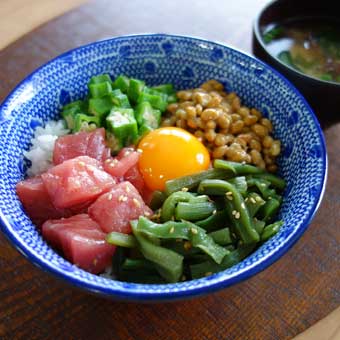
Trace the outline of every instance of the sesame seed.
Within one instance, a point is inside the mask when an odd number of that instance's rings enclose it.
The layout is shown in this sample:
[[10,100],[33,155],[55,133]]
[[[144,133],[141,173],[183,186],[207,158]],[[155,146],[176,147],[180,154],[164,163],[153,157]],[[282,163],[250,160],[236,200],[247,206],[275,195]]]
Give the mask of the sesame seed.
[[231,196],[226,196],[227,199],[231,201],[233,200],[233,197]]
[[248,202],[248,197],[246,197],[244,201],[247,202]]
[[139,153],[140,153],[144,152],[140,149],[135,150]]
[[112,200],[112,196],[113,197],[111,193],[108,195],[108,200]]
[[109,159],[108,157],[105,161],[105,163],[110,163],[111,161],[110,157]]
[[217,212],[216,208],[215,211],[214,209],[212,213],[214,216]]
[[171,227],[169,233],[174,233],[175,230],[174,227]]
[[189,189],[187,187],[183,187],[181,190],[181,191],[186,192],[188,192]]
[[212,272],[207,272],[206,271],[205,276],[209,276],[213,274]]
[[182,239],[178,238],[174,241],[178,242],[182,242]]
[[128,197],[124,196],[125,195],[120,195],[118,199],[119,202],[123,202],[127,201]]
[[226,191],[226,196],[232,196],[234,194],[230,191],[228,191],[227,193]]
[[241,208],[245,209],[246,207],[244,202],[241,203]]
[[252,197],[251,196],[250,201],[251,203],[255,204],[256,202],[256,200]]
[[273,198],[271,197],[270,195],[268,198],[269,200]]
[[140,207],[141,205],[141,203],[139,202],[140,201],[135,198],[132,199],[132,200],[136,207]]
[[148,217],[149,216],[151,215],[150,212],[146,211],[145,210],[144,215]]
[[81,166],[85,166],[85,163],[83,161],[79,161],[78,164]]
[[128,185],[126,185],[126,189],[125,187],[127,193],[131,192],[130,191],[130,189]]
[[235,210],[233,210],[232,213],[232,215],[236,215],[237,211]]
[[241,164],[245,165],[246,163],[246,161],[242,161]]
[[261,198],[258,196],[256,196],[255,199],[257,202],[261,202]]
[[194,234],[197,234],[198,233],[197,229],[193,228],[191,228],[191,232]]
[[263,187],[266,187],[266,184],[264,183],[259,184]]
[[235,218],[238,219],[240,218],[240,212],[238,212],[235,214]]

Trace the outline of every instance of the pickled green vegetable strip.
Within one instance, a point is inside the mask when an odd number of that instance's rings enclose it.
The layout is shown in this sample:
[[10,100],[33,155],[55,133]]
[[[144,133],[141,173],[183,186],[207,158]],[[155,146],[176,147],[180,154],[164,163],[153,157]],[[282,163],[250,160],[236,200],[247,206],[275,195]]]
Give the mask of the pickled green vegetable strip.
[[194,196],[192,193],[179,191],[174,193],[168,197],[165,200],[161,210],[161,221],[165,222],[171,220],[175,213],[175,209],[177,204],[180,202],[189,202]]
[[250,244],[259,241],[259,236],[255,229],[253,225],[252,220],[246,207],[244,200],[242,196],[239,192],[234,185],[226,181],[220,180],[211,180],[209,179],[201,181],[201,182],[198,188],[198,192],[210,195],[224,195],[227,209],[229,217],[241,238],[244,244]]
[[229,252],[217,244],[216,244],[211,237],[207,235],[205,230],[199,227],[194,224],[187,221],[179,222],[169,221],[163,224],[158,224],[151,221],[144,217],[140,217],[138,221],[138,231],[152,237],[162,238],[169,239],[182,239],[189,240],[193,247],[197,247],[210,256],[215,262],[220,263],[225,255]]
[[130,222],[134,236],[135,236],[138,244],[138,247],[146,259],[158,265],[158,271],[165,280],[169,282],[175,282],[179,281],[183,271],[183,256],[182,256],[171,250],[154,244],[147,239],[139,230],[138,225],[136,221]]
[[219,169],[223,169],[228,170],[236,175],[242,175],[259,174],[264,172],[264,170],[258,167],[247,164],[245,164],[217,159],[215,160],[214,161],[214,168]]
[[185,220],[194,221],[201,220],[206,218],[215,212],[216,214],[216,207],[214,203],[210,202],[179,202],[176,207],[175,210],[175,219],[178,220]]
[[271,222],[273,218],[276,214],[277,213],[280,206],[280,202],[276,199],[275,198],[271,198],[260,208],[257,215],[255,216],[258,217],[260,219],[265,221],[266,222]]
[[249,245],[247,246],[242,246],[237,249],[230,252],[225,256],[220,264],[217,264],[211,260],[203,262],[198,264],[192,265],[190,267],[191,274],[193,279],[195,279],[210,275],[224,270],[240,262],[245,258],[255,249],[255,245]]
[[270,182],[273,187],[279,189],[279,190],[283,190],[285,188],[286,184],[285,180],[273,174],[268,173],[264,173],[260,175],[253,175],[254,178],[260,178],[269,182]]
[[256,219],[255,217],[253,220],[254,227],[256,231],[257,231],[259,235],[261,235],[265,226],[266,223],[264,221]]
[[228,223],[227,218],[228,220],[228,213],[226,209],[218,211],[216,213],[203,220],[197,221],[194,223],[207,231],[211,231],[225,227]]
[[162,207],[163,204],[166,198],[165,194],[163,192],[156,190],[152,193],[152,195],[151,200],[149,206],[153,211],[157,210]]
[[225,228],[212,232],[208,234],[216,243],[222,246],[228,245],[233,243],[233,241],[230,230],[229,228]]
[[261,235],[261,241],[266,241],[276,234],[284,223],[283,221],[278,221],[266,226],[263,230],[262,234]]
[[143,259],[136,259],[126,258],[122,264],[122,269],[125,270],[130,270],[135,271],[142,270],[148,273],[153,272],[153,273],[157,272],[153,263],[150,261]]
[[261,206],[262,206],[266,203],[260,195],[255,192],[250,192],[252,193],[249,193],[245,200],[246,206],[248,210],[250,216],[253,217],[256,215]]
[[106,239],[107,242],[113,245],[129,248],[133,248],[137,246],[137,244],[134,236],[117,232],[111,232],[107,234]]
[[245,176],[239,176],[229,179],[228,180],[229,183],[233,184],[240,193],[244,196],[246,195],[248,187],[247,183],[246,178]]
[[226,169],[228,170],[220,169],[211,169],[204,171],[191,175],[185,176],[175,179],[167,181],[165,185],[165,192],[167,196],[175,192],[181,191],[184,187],[189,190],[193,189],[198,186],[201,181],[205,179],[210,179],[214,178],[225,179],[233,177],[236,174],[232,170]]
[[171,239],[163,239],[162,242],[162,246],[163,246],[176,252],[184,256],[187,260],[193,258],[191,257],[197,254],[202,252],[199,248],[194,248],[191,243],[186,240],[182,239],[175,239],[177,240]]

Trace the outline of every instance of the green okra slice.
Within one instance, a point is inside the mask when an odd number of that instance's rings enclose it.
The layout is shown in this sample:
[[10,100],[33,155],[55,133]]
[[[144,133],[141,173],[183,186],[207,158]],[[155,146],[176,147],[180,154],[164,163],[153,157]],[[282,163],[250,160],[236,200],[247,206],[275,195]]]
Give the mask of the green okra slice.
[[145,90],[139,95],[138,99],[138,103],[147,102],[149,102],[153,108],[160,110],[163,113],[166,109],[168,104],[167,97],[165,94],[155,91],[157,93],[149,93],[151,92]]
[[157,270],[162,277],[168,282],[178,282],[183,272],[183,256],[171,250],[153,243],[146,237],[140,232],[139,227],[137,221],[130,221],[133,233],[136,238],[138,245],[138,247],[146,259],[157,265]]
[[81,101],[74,101],[64,106],[62,109],[61,115],[65,121],[68,128],[72,130],[73,128],[74,130],[75,118],[76,114],[80,113],[84,113],[85,111],[84,103]]
[[132,144],[137,140],[138,136],[138,132],[137,123],[135,119],[133,109],[126,108],[122,108],[112,107],[110,114],[106,118],[106,124],[107,130],[111,132],[114,136],[115,140],[115,144],[117,145],[118,150],[124,146],[127,146]]
[[113,89],[118,89],[122,92],[126,94],[128,90],[129,86],[130,80],[127,76],[121,75],[115,79],[115,80],[112,85]]
[[100,98],[104,97],[109,96],[112,91],[112,87],[111,82],[107,81],[106,82],[96,83],[91,84],[90,82],[88,86],[90,94],[92,98]]
[[132,78],[131,78],[129,82],[129,86],[127,90],[127,94],[129,98],[133,103],[137,103],[138,100],[145,86],[145,82],[144,81]]
[[168,83],[169,84],[163,84],[156,86],[151,87],[151,91],[152,90],[163,93],[169,95],[175,94],[175,90],[172,84]]
[[138,231],[149,236],[164,239],[184,239],[190,241],[193,247],[199,248],[213,259],[216,263],[220,263],[228,251],[214,242],[212,238],[208,235],[205,230],[188,221],[177,222],[171,221],[162,224],[158,224],[151,221],[144,217],[140,217],[138,221]]
[[95,116],[91,116],[83,114],[76,114],[74,120],[74,127],[72,130],[73,133],[83,131],[88,132],[92,131],[101,126],[101,123],[99,117]]
[[160,110],[154,109],[153,108],[149,102],[140,102],[135,109],[135,117],[138,124],[138,126],[146,126],[151,128],[152,129],[156,129],[159,127],[161,118],[161,114]]
[[108,82],[111,83],[111,78],[109,74],[102,74],[100,75],[94,76],[90,78],[89,84],[96,84]]
[[117,107],[127,108],[131,108],[131,105],[128,98],[126,94],[124,94],[120,89],[116,89],[111,92],[110,97],[112,104]]
[[91,98],[89,99],[89,103],[88,112],[93,115],[100,117],[100,119],[103,119],[111,110],[113,105],[109,97],[105,97],[101,98]]

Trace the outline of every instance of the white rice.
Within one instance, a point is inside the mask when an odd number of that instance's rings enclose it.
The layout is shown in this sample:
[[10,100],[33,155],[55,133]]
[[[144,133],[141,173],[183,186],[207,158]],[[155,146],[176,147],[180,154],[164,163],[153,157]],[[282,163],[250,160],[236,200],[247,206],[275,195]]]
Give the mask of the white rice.
[[53,121],[55,120],[51,120],[46,123],[45,127],[37,127],[34,133],[34,137],[31,141],[32,145],[29,151],[24,152],[24,156],[31,161],[32,165],[27,171],[28,176],[35,176],[40,174],[44,172],[49,169],[52,165],[53,150],[56,139],[60,136],[68,134],[70,132],[65,128],[65,124],[63,120]]

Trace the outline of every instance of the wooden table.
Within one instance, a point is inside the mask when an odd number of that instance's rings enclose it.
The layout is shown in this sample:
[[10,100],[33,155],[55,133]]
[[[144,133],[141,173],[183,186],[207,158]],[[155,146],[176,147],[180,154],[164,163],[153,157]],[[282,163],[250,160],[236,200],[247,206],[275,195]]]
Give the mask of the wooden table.
[[[177,339],[290,339],[309,327],[340,305],[339,263],[340,191],[340,159],[339,155],[340,135],[340,123],[332,125],[325,130],[329,159],[329,174],[327,188],[321,207],[307,231],[294,247],[282,258],[269,268],[245,282],[211,295],[189,301],[153,305],[129,304],[105,300],[74,289],[58,281],[29,263],[0,234],[0,339],[122,339],[146,340]],[[96,1],[85,5],[45,25],[25,36],[0,52],[0,102],[19,81],[33,70],[53,57],[71,48],[96,40],[123,34],[142,32],[162,32],[192,35],[224,42],[247,52],[251,52],[251,27],[253,19],[266,0],[208,1],[170,1],[165,3],[158,1],[117,1]],[[340,115],[338,107],[334,113]]]

